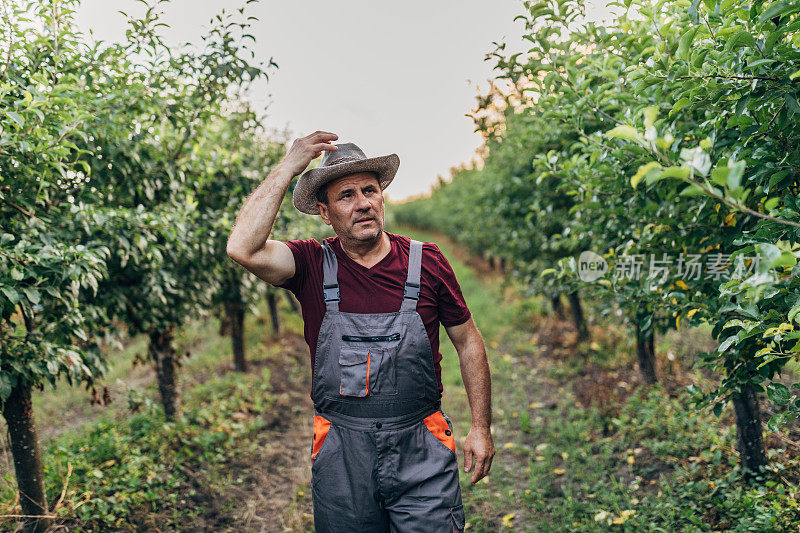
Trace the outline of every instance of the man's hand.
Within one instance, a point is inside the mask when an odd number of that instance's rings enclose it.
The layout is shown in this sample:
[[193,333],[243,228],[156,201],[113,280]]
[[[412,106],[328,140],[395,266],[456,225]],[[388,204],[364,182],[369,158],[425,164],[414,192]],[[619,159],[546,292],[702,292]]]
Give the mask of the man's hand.
[[307,168],[311,161],[315,159],[321,155],[323,151],[335,151],[339,148],[330,143],[338,138],[338,135],[329,132],[317,131],[309,135],[295,140],[279,164],[287,172],[293,177],[299,175]]
[[490,430],[491,422],[491,377],[484,342],[471,316],[467,321],[462,324],[445,328],[458,353],[461,369],[461,373],[467,394],[472,418],[471,429],[466,438],[464,445],[464,461],[465,471],[469,472],[475,466],[472,477],[473,484],[487,475],[495,452]]
[[495,452],[492,438],[489,427],[473,427],[466,437],[464,445],[464,468],[467,473],[474,467],[470,483],[474,484],[487,475],[489,472]]

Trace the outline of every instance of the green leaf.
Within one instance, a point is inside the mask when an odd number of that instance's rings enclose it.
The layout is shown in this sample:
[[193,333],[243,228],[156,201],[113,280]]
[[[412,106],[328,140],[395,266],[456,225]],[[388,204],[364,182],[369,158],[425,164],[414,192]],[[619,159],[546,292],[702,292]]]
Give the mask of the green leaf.
[[26,287],[22,289],[25,294],[30,302],[34,305],[36,305],[40,302],[40,298],[39,291],[33,288]]
[[781,256],[781,250],[776,245],[769,243],[757,243],[754,247],[760,258],[760,268],[767,269],[772,268],[774,262],[776,262]]
[[688,167],[684,166],[671,166],[665,168],[661,171],[660,178],[676,178],[685,179],[689,177],[690,171]]
[[757,20],[758,24],[762,23],[768,19],[771,19],[777,16],[784,16],[795,12],[800,11],[800,5],[794,0],[782,1],[772,3],[768,8],[761,13]]
[[696,196],[701,196],[707,194],[707,192],[699,186],[693,184],[681,190],[680,196],[689,196],[687,197]]
[[737,306],[737,310],[742,314],[751,318],[756,319],[760,319],[761,315],[756,305],[752,303],[744,303]]
[[698,10],[698,6],[701,0],[693,0],[687,12],[691,20],[694,24],[698,24],[699,20]]
[[674,105],[671,111],[669,112],[668,117],[670,118],[676,113],[688,105],[692,101],[688,98],[684,97],[678,100]]
[[766,39],[765,38],[763,49],[765,54],[772,54],[774,47],[775,42],[783,36],[783,33],[778,31],[768,32]]
[[790,175],[788,169],[783,171],[777,172],[770,177],[769,184],[769,188],[768,190],[772,191],[779,184],[783,181],[783,179]]
[[697,68],[701,68],[704,63],[705,63],[707,55],[709,54],[710,50],[706,48],[702,48],[696,53],[695,53],[691,63],[693,67]]
[[658,115],[658,107],[654,106],[647,106],[643,111],[645,128],[649,128],[653,126],[656,119]]
[[691,47],[692,42],[694,37],[697,32],[697,27],[692,27],[682,35],[679,41],[679,45],[676,52],[676,56],[684,61],[688,61],[690,55]]
[[718,166],[712,170],[710,175],[711,181],[717,185],[722,186],[726,185],[729,168],[726,166]]
[[775,59],[765,58],[767,59],[759,59],[747,64],[748,69],[749,68],[753,68],[759,65],[772,63],[776,61]]
[[6,115],[14,122],[20,127],[24,127],[24,120],[18,113],[11,111],[6,111]]
[[744,174],[745,169],[746,165],[744,161],[734,161],[729,160],[728,165],[729,171],[727,177],[727,185],[730,189],[734,189],[738,188],[741,184],[741,180]]
[[5,402],[10,395],[13,387],[11,377],[5,374],[0,374],[0,402]]
[[719,353],[725,353],[738,339],[736,335],[729,337],[718,346],[717,351]]
[[737,47],[741,43],[751,46],[755,46],[755,41],[751,33],[746,30],[742,30],[737,33],[728,39],[724,47],[724,51],[730,51]]
[[723,330],[732,327],[738,327],[745,328],[746,326],[745,322],[739,319],[731,319],[724,324],[722,328]]
[[619,125],[608,131],[605,135],[611,138],[617,138],[634,141],[638,140],[640,136],[636,129],[630,126],[626,125]]
[[[785,412],[781,413],[777,413],[771,416],[767,423],[767,428],[771,431],[776,432],[780,431],[782,427],[786,425],[789,420],[789,413]],[[778,487],[782,487],[779,484]]]
[[6,296],[10,300],[13,305],[16,305],[20,300],[20,295],[14,288],[2,286],[0,289]]
[[654,161],[652,161],[639,167],[635,175],[631,179],[631,184],[633,188],[636,188],[641,179],[650,172],[656,170],[660,170],[660,164]]
[[793,93],[787,92],[785,95],[785,100],[787,108],[793,113],[800,113],[800,106],[796,97]]
[[788,251],[783,251],[779,258],[774,261],[771,266],[774,268],[785,266],[793,266],[797,263],[797,259],[792,253]]
[[739,117],[742,115],[748,104],[752,96],[748,93],[740,98],[737,102],[734,111],[736,116]]
[[791,394],[788,387],[780,383],[773,382],[768,384],[766,388],[768,397],[774,402],[779,405],[786,405],[790,400]]

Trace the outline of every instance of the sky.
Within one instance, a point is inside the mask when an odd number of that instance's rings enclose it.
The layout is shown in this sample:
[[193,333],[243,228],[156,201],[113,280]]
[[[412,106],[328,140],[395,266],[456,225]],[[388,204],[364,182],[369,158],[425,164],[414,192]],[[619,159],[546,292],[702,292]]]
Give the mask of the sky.
[[[338,134],[337,143],[354,142],[369,157],[397,153],[401,163],[396,177],[384,194],[391,202],[427,192],[438,176],[449,177],[451,168],[472,160],[482,140],[468,114],[475,108],[478,91],[485,93],[493,76],[493,63],[483,59],[494,48],[493,41],[509,43],[505,51],[524,49],[523,23],[512,19],[523,12],[522,0],[406,0],[402,2],[359,0],[326,1],[306,0],[295,2],[264,0],[248,5],[246,13],[257,17],[250,31],[255,37],[256,62],[274,60],[279,68],[270,70],[269,80],[255,86],[249,97],[260,109],[266,108],[265,126],[290,140],[321,130]],[[198,43],[211,18],[222,9],[235,10],[245,1],[205,0],[173,0],[163,6],[164,36],[167,44]],[[75,15],[80,30],[99,40],[118,41],[125,39],[126,18],[119,11],[140,15],[145,9],[135,0],[83,0]],[[602,18],[604,0],[587,1],[589,18]]]

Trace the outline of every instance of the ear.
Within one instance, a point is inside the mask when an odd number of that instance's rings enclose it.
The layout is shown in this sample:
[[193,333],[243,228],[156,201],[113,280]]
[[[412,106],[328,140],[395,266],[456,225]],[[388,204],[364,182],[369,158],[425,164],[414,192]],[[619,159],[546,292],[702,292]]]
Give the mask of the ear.
[[330,219],[328,211],[328,207],[323,203],[318,201],[317,206],[320,215],[322,219],[326,225],[331,225]]

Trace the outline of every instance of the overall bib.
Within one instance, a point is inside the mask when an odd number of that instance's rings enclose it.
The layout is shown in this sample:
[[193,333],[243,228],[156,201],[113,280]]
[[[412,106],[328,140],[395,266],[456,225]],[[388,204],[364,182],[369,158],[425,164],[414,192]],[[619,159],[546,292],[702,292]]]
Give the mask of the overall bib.
[[401,309],[396,312],[364,314],[339,312],[338,264],[333,250],[323,241],[323,292],[326,310],[320,329],[313,373],[312,395],[315,408],[314,433],[312,443],[312,494],[316,532],[391,532],[450,533],[464,530],[464,519],[452,422],[441,410],[430,342],[422,320],[416,309],[420,288],[422,242],[411,240],[408,272]]

